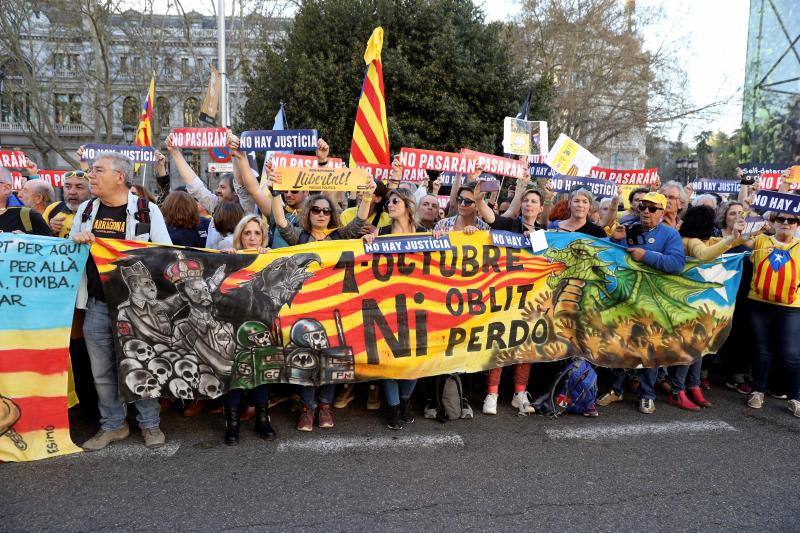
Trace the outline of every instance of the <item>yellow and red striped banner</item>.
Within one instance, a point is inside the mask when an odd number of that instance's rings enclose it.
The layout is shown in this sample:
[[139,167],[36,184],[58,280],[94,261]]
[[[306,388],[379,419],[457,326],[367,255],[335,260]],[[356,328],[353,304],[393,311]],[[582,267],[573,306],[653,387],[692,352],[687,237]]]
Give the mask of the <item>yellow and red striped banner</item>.
[[350,167],[354,167],[360,163],[390,165],[390,153],[382,66],[381,55],[383,40],[383,29],[379,26],[373,32],[369,40],[364,56],[365,62],[368,66],[363,82],[361,94],[358,105],[350,153]]

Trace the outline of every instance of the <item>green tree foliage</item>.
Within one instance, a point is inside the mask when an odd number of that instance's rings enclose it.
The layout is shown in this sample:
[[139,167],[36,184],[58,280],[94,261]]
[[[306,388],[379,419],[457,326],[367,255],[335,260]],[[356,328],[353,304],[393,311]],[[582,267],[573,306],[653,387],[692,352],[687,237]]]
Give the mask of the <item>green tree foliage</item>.
[[395,153],[402,146],[458,151],[462,146],[495,153],[501,149],[503,117],[516,114],[525,92],[513,67],[509,49],[502,41],[500,24],[485,24],[483,13],[469,0],[305,0],[301,4],[286,39],[275,44],[265,43],[248,78],[247,102],[238,120],[241,129],[270,128],[280,101],[285,101],[289,125],[294,128],[317,128],[332,147],[332,153],[345,157],[349,152],[357,104],[366,68],[362,57],[372,29],[380,25],[385,29],[382,57],[391,147]]

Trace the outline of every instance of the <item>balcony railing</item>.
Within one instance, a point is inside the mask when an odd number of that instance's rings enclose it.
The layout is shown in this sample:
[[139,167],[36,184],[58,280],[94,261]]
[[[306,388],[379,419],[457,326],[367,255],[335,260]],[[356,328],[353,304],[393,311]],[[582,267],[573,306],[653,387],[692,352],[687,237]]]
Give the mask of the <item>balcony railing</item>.
[[59,68],[54,68],[53,73],[54,77],[61,78],[74,78],[78,77],[77,73],[73,69]]
[[82,134],[89,133],[88,129],[85,125],[81,124],[57,124],[56,128],[60,134],[71,135],[78,135]]
[[0,131],[5,132],[24,132],[24,130],[19,122],[0,122]]

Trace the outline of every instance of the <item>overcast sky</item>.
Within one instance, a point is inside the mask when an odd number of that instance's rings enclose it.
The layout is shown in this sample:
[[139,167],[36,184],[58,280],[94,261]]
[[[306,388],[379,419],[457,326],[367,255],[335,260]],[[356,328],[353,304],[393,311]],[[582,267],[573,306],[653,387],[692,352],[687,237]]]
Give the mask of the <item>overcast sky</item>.
[[[689,140],[702,130],[721,130],[729,133],[739,126],[741,119],[741,90],[744,80],[749,0],[638,0],[636,4],[642,6],[653,5],[662,6],[666,17],[658,26],[658,31],[647,35],[645,45],[651,48],[657,48],[666,34],[672,39],[677,38],[686,44],[681,54],[684,68],[688,74],[687,88],[694,103],[698,107],[734,96],[728,105],[721,107],[717,115],[701,121],[696,120],[684,125],[676,124],[668,131],[668,136],[676,140],[681,133],[684,141]],[[505,20],[516,15],[519,10],[519,2],[512,0],[473,0],[483,7],[489,20]],[[209,13],[216,2],[212,0],[181,0],[185,9]]]

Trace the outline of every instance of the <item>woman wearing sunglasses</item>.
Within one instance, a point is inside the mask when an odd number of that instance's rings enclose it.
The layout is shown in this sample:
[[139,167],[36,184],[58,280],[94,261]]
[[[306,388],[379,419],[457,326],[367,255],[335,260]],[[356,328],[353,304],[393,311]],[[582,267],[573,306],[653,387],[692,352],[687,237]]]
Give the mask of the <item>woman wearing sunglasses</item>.
[[[274,193],[272,210],[278,230],[289,246],[317,241],[359,238],[362,229],[366,224],[376,185],[375,180],[370,180],[359,205],[356,217],[344,227],[339,227],[339,213],[331,200],[323,194],[315,194],[306,199],[301,208],[299,220],[299,227],[288,224],[281,195]],[[331,409],[331,405],[334,399],[335,385],[329,384],[317,388],[313,386],[301,386],[301,393],[303,408],[296,427],[298,431],[312,431],[315,411],[317,406],[316,400],[319,396],[318,424],[320,428],[332,428],[334,424]]]
[[753,251],[752,259],[754,270],[749,297],[751,301],[751,325],[755,347],[755,355],[753,361],[753,390],[747,403],[750,408],[759,409],[763,406],[770,368],[774,358],[781,363],[788,388],[788,407],[793,416],[800,417],[800,344],[797,340],[797,333],[800,328],[800,240],[795,236],[800,220],[797,214],[777,213],[769,217],[775,232],[774,236],[759,235],[749,244]]
[[[390,225],[379,228],[376,233],[365,235],[363,239],[365,243],[371,244],[377,236],[396,234],[420,233],[427,232],[425,228],[416,224],[416,205],[412,193],[407,189],[393,189],[388,192],[386,202],[386,211],[391,220]],[[411,396],[418,380],[402,380],[388,379],[383,381],[384,392],[389,408],[387,423],[389,429],[398,430],[403,429],[405,423],[413,423],[415,419],[410,401]]]

